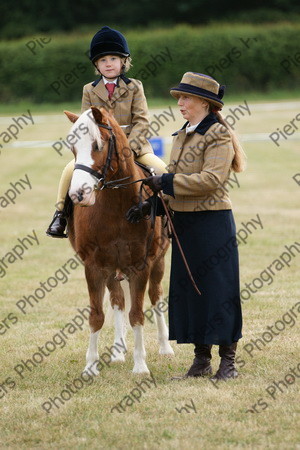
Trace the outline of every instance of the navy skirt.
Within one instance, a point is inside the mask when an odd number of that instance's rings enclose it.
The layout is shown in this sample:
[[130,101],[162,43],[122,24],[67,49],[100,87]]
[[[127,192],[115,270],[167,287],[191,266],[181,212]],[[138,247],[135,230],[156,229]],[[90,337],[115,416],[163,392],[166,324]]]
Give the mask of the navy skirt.
[[241,339],[242,319],[239,279],[239,266],[235,223],[231,209],[218,211],[182,212],[175,212],[173,223],[193,276],[202,295],[198,295],[188,275],[176,242],[175,238],[172,239],[172,257],[169,296],[169,340],[175,340],[179,343],[196,343],[214,345],[229,345]]

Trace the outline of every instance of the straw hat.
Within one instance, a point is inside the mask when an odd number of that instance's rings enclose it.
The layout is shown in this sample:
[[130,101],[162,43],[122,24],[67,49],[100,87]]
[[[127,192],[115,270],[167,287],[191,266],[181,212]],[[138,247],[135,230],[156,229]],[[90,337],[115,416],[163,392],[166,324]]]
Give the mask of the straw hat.
[[221,109],[224,104],[221,100],[224,94],[225,86],[220,86],[218,82],[211,77],[200,73],[192,72],[186,72],[183,76],[178,86],[172,88],[170,92],[173,97],[177,98],[184,93],[188,95],[195,96],[203,99],[211,103]]

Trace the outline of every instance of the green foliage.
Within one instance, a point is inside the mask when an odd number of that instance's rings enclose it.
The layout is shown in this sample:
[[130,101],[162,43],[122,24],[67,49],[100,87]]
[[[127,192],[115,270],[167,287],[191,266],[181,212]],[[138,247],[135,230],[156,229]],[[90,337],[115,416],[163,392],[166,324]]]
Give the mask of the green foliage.
[[276,22],[285,20],[292,21],[299,20],[300,5],[298,0],[268,0],[262,4],[261,0],[243,0],[243,2],[216,0],[209,2],[202,0],[145,0],[121,2],[117,0],[110,0],[109,6],[96,0],[54,0],[48,2],[37,0],[15,0],[12,7],[8,0],[3,0],[0,4],[0,37],[6,39],[14,39],[34,33],[39,33],[59,31],[71,31],[89,25],[92,30],[107,24],[114,25],[118,28],[134,28],[138,26],[147,27],[162,24],[163,26],[184,23],[199,25],[207,24],[213,21],[225,21],[229,22],[236,21],[254,24]]
[[[144,31],[131,31],[126,34],[133,59],[133,66],[128,73],[129,77],[138,78],[143,82],[147,97],[168,97],[170,88],[179,82],[184,72],[191,71],[206,73],[214,77],[221,83],[227,85],[227,93],[232,94],[240,92],[258,91],[265,92],[278,89],[296,89],[298,85],[300,62],[300,53],[298,48],[300,24],[263,25],[265,26],[239,25],[232,26],[218,25],[204,27],[178,26],[171,29],[160,29]],[[14,102],[22,100],[32,101],[37,103],[79,101],[83,85],[97,78],[87,55],[90,41],[93,33],[80,35],[48,35],[47,44],[32,38],[0,43],[0,81],[3,88],[0,94],[1,102]]]

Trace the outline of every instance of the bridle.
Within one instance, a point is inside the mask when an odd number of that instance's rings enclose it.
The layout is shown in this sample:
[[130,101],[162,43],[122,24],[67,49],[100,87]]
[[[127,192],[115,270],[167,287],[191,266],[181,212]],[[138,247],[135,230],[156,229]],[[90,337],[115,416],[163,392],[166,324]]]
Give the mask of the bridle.
[[[108,142],[108,151],[106,161],[102,173],[82,164],[75,164],[74,169],[81,170],[89,173],[96,178],[98,182],[94,189],[97,190],[102,190],[109,187],[114,188],[113,184],[117,182],[129,179],[131,177],[127,177],[117,180],[112,181],[114,182],[106,182],[106,178],[108,170],[111,169],[112,171],[111,162],[113,154],[116,150],[116,138],[111,126],[103,123],[98,123],[97,126],[108,130],[110,134]],[[100,183],[102,183],[102,188],[98,188]]]
[[[132,184],[144,181],[144,178],[129,182],[125,183],[121,182],[128,180],[132,177],[130,176],[125,177],[116,180],[106,181],[107,172],[109,168],[113,170],[111,166],[110,168],[113,153],[116,152],[116,138],[114,133],[112,127],[106,124],[102,123],[97,123],[98,127],[100,127],[108,130],[110,134],[108,144],[108,152],[107,157],[102,173],[93,169],[88,166],[81,164],[75,164],[74,170],[82,170],[89,173],[93,176],[98,180],[97,185],[95,185],[94,190],[101,190],[109,188],[110,189],[115,189],[124,188]],[[100,182],[102,184],[101,189],[99,186]]]

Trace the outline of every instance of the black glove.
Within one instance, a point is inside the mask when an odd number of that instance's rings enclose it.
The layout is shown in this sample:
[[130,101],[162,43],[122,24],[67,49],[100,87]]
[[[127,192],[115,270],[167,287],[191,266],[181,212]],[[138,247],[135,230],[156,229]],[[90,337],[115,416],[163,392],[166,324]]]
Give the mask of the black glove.
[[141,207],[137,206],[133,206],[128,210],[126,214],[126,218],[129,222],[134,224],[140,222],[140,220],[151,213],[151,204],[146,201],[141,204]]
[[147,178],[144,180],[144,184],[149,186],[151,190],[155,193],[161,190],[162,186],[162,176],[160,175],[155,175],[157,176],[152,176]]

